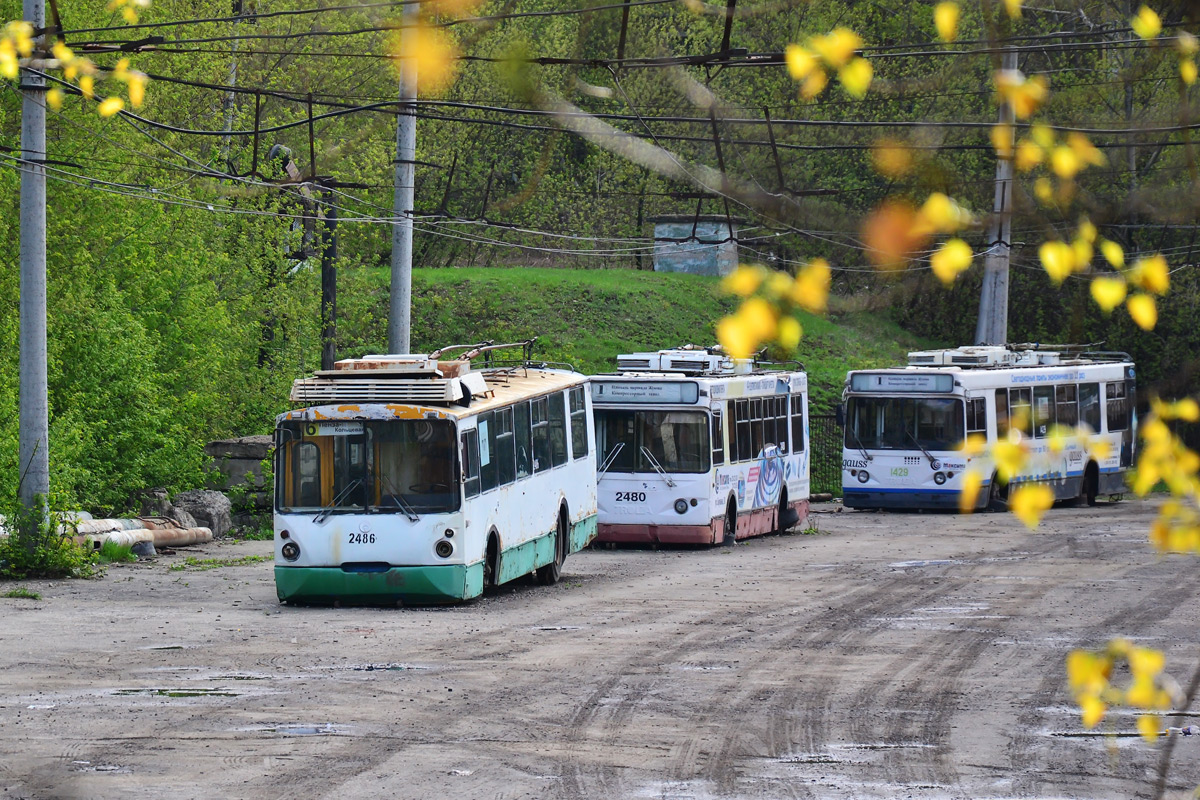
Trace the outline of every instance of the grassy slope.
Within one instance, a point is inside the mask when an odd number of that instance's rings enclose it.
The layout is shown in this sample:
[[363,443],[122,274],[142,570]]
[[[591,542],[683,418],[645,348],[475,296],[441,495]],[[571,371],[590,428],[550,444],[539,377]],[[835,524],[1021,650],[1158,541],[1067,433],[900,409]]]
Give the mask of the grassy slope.
[[[422,351],[451,342],[470,342],[485,339],[513,341],[539,335],[535,356],[570,362],[587,374],[613,370],[615,354],[674,346],[690,342],[701,345],[714,343],[714,323],[735,306],[732,301],[719,295],[716,280],[687,275],[617,270],[567,270],[523,268],[414,269],[414,349]],[[806,333],[795,356],[806,364],[816,412],[828,412],[839,397],[847,368],[901,364],[907,351],[931,344],[905,332],[881,315],[862,312],[825,319],[806,315],[801,319]],[[387,314],[387,271],[380,269],[362,275],[370,285],[363,288],[373,296],[372,318],[385,321]],[[364,331],[364,341],[381,342],[386,338],[381,330]]]

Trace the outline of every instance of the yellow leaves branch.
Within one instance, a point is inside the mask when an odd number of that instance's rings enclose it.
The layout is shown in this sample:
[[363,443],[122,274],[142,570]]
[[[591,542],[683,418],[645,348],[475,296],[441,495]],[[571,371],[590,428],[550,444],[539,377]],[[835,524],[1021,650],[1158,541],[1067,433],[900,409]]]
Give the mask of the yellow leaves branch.
[[718,341],[731,357],[740,359],[749,358],[765,344],[773,342],[789,352],[798,345],[803,333],[802,327],[795,316],[795,311],[802,310],[820,314],[825,312],[832,275],[828,263],[819,257],[801,268],[795,276],[756,265],[742,265],[723,280],[722,287],[726,292],[743,298],[738,310],[718,322],[716,329]]
[[[1178,686],[1164,671],[1165,657],[1161,651],[1138,647],[1124,639],[1114,639],[1101,651],[1078,649],[1071,652],[1066,661],[1068,685],[1081,709],[1081,720],[1086,729],[1096,728],[1111,706],[1125,706],[1145,713],[1139,715],[1137,725],[1140,735],[1152,743],[1163,731],[1159,712],[1169,710],[1182,696]],[[1124,688],[1113,681],[1116,667],[1127,664],[1131,676]]]
[[790,76],[800,84],[800,94],[805,100],[813,99],[822,93],[828,85],[831,73],[836,73],[843,87],[852,96],[860,99],[866,95],[873,77],[873,69],[866,59],[853,55],[864,45],[860,36],[849,28],[839,27],[826,35],[811,37],[805,45],[789,44],[785,51],[785,62]]

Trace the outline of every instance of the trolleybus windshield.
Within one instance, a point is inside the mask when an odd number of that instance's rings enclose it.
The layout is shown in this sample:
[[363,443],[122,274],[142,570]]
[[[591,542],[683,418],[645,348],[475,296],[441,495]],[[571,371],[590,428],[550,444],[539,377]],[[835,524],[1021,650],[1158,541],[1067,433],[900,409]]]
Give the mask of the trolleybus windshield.
[[711,453],[708,416],[705,412],[595,409],[595,415],[600,465],[612,458],[606,473],[656,472],[656,466],[668,473],[704,473],[709,470]]
[[927,450],[953,450],[962,448],[964,437],[964,407],[961,399],[945,398],[852,396],[848,400],[846,446],[852,448],[912,450],[923,448]]
[[461,492],[455,468],[456,440],[453,423],[443,420],[284,422],[278,427],[280,459],[276,495],[277,511],[288,513],[313,511],[417,514],[458,510]]

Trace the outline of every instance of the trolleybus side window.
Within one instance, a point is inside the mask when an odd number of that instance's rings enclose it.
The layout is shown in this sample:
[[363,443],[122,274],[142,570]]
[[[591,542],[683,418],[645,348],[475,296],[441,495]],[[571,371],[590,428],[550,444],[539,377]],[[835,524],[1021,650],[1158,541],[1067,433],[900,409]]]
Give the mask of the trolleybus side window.
[[1034,437],[1039,438],[1045,438],[1048,434],[1051,426],[1055,424],[1055,390],[1053,386],[1039,386],[1034,389],[1033,400]]
[[312,442],[296,442],[292,444],[294,461],[293,479],[294,483],[294,502],[283,504],[289,506],[312,507],[321,507],[320,456],[319,446]]
[[788,415],[787,396],[778,396],[771,399],[770,403],[774,419],[768,422],[769,427],[773,421],[773,432],[768,436],[769,440],[776,444],[780,452],[788,452],[788,436],[787,427]]
[[461,437],[462,443],[462,457],[464,477],[464,486],[465,496],[469,498],[477,496],[480,492],[479,439],[477,430],[472,429],[463,432]]
[[1073,385],[1063,385],[1056,387],[1056,403],[1057,423],[1062,426],[1074,427],[1078,422],[1077,387]]
[[967,400],[966,413],[967,434],[977,434],[982,433],[986,435],[986,415],[985,398],[979,397]]
[[732,403],[735,419],[734,426],[731,430],[736,441],[736,445],[731,447],[731,458],[741,462],[753,458],[752,448],[751,427],[749,414],[750,410],[748,400],[737,400]]
[[1032,435],[1032,399],[1031,388],[1009,389],[1009,399],[1010,417],[1012,421],[1020,425],[1026,436]]
[[588,445],[586,411],[584,391],[582,386],[569,390],[570,423],[571,425],[572,455],[575,460],[588,455]]
[[498,484],[495,439],[495,429],[494,412],[487,412],[480,415],[477,424],[479,442],[480,462],[481,490],[485,492],[495,488]]
[[749,401],[749,408],[748,415],[750,423],[752,445],[749,457],[753,458],[763,451],[764,443],[763,402],[762,398],[754,398]]
[[534,472],[539,472],[549,469],[551,465],[550,425],[548,410],[548,400],[545,396],[531,400],[534,467]]
[[1128,399],[1126,395],[1126,387],[1124,382],[1111,382],[1106,384],[1106,401],[1108,431],[1122,431],[1128,429],[1129,421]]
[[514,405],[514,418],[516,453],[516,478],[522,478],[532,474],[532,449],[530,407],[528,401],[522,401]]
[[513,427],[513,408],[497,409],[494,414],[495,443],[493,457],[496,463],[497,479],[497,485],[506,485],[512,483],[515,478],[515,445]]
[[565,464],[568,460],[566,440],[566,419],[563,394],[558,392],[549,396],[549,427],[552,464],[555,467]]
[[1100,408],[1099,384],[1095,383],[1079,384],[1079,411],[1080,421],[1090,427],[1092,433],[1098,433],[1101,427],[1100,422]]
[[1002,438],[1006,437],[1009,429],[1008,396],[1006,389],[998,389],[995,391],[996,413],[996,425],[998,438]]
[[791,447],[790,452],[796,453],[801,452],[805,449],[804,432],[804,395],[797,394],[790,396],[791,416]]
[[724,464],[724,447],[722,423],[723,417],[719,409],[714,409],[712,413],[711,422],[712,462],[715,466]]

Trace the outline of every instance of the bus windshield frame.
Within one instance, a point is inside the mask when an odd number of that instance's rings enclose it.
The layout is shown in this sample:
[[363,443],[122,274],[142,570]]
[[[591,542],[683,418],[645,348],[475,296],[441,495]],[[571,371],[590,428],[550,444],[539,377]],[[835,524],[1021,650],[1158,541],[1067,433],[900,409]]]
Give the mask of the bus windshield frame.
[[912,450],[945,451],[962,450],[965,438],[965,407],[963,398],[957,395],[936,397],[881,395],[851,395],[847,400],[845,441],[845,448],[873,450]]
[[458,461],[457,426],[450,420],[411,419],[321,422],[283,421],[276,428],[277,448],[275,510],[279,513],[374,513],[416,515],[427,513],[448,513],[460,510],[462,501],[461,474]]
[[656,465],[669,474],[703,474],[711,471],[710,416],[709,411],[692,406],[684,409],[594,408],[598,464],[605,464],[612,458],[605,472],[610,473],[646,473],[658,471]]

